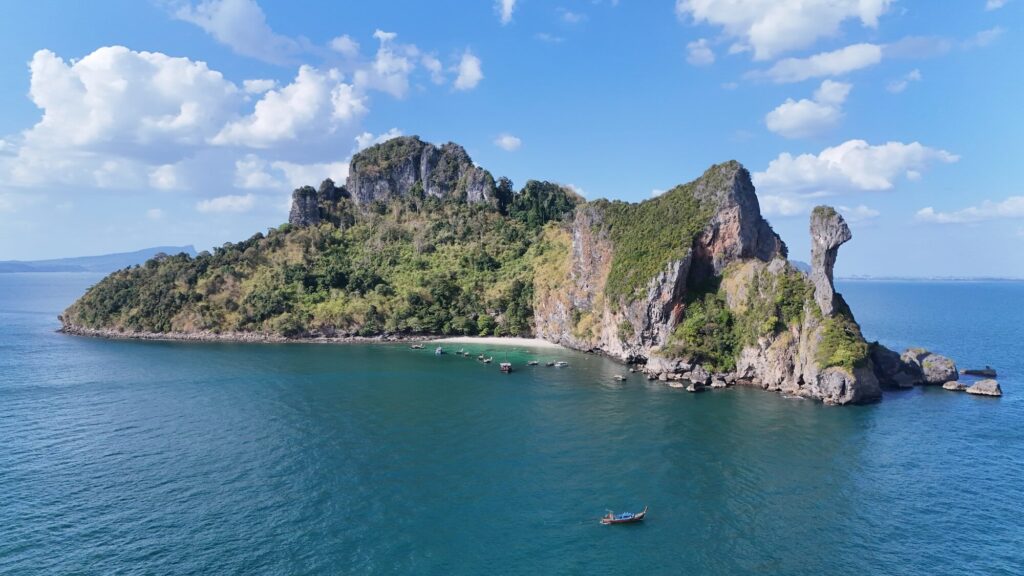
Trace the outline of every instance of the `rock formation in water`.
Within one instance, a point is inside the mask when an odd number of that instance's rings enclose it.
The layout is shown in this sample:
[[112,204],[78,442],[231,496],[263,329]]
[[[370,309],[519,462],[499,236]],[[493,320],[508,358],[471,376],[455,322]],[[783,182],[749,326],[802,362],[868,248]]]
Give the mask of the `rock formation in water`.
[[814,297],[823,315],[832,316],[836,309],[836,300],[834,288],[833,271],[839,247],[851,239],[852,234],[843,217],[832,208],[827,206],[818,206],[811,212],[810,231],[812,243],[811,280],[814,285]]
[[971,386],[966,388],[965,391],[970,394],[988,396],[1002,396],[1002,391],[998,382],[993,379],[985,379],[977,382]]
[[944,357],[913,349],[902,356],[864,340],[851,311],[831,281],[839,247],[853,237],[842,217],[829,207],[816,207],[811,216],[812,264],[809,276],[789,263],[786,246],[762,216],[749,173],[735,160],[710,167],[700,178],[640,203],[585,201],[557,183],[530,181],[517,193],[505,177],[497,182],[456,144],[435,145],[405,136],[361,151],[352,158],[347,181],[342,187],[327,179],[317,189],[307,186],[294,190],[288,226],[197,257],[173,256],[115,273],[94,287],[61,316],[65,332],[119,336],[237,339],[441,334],[532,335],[576,349],[601,353],[633,364],[653,378],[697,391],[744,384],[839,405],[878,400],[881,388],[956,381],[956,365]]

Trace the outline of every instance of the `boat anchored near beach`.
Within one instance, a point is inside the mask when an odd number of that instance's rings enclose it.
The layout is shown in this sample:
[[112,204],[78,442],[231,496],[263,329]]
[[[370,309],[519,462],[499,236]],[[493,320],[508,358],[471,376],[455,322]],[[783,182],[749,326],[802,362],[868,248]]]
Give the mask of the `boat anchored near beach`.
[[500,363],[500,370],[505,373],[509,373],[512,372],[512,364],[509,362],[505,361]]

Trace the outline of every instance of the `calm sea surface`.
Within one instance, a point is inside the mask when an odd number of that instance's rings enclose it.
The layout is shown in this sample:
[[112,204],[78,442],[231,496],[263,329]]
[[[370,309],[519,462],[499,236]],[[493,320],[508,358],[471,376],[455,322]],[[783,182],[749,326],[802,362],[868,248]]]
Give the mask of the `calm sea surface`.
[[[389,345],[244,345],[106,341],[57,335],[55,315],[99,276],[78,274],[0,274],[0,574],[1024,574],[1024,283],[839,282],[867,335],[895,348],[918,344],[952,356],[963,366],[991,364],[999,370],[1005,397],[992,400],[930,388],[889,394],[877,405],[839,409],[745,388],[693,395],[636,377],[620,384],[610,378],[625,369],[605,359],[569,352],[513,350],[508,357],[522,369],[508,376],[472,360]],[[596,520],[607,510],[637,509],[650,505],[648,521],[635,526],[601,527]],[[570,361],[568,369],[523,366],[528,359]]]

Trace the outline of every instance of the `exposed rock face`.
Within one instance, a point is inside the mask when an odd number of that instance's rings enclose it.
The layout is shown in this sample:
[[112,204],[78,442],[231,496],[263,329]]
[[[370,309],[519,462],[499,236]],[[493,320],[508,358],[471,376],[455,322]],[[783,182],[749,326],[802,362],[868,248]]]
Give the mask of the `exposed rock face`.
[[304,186],[293,191],[292,198],[292,203],[289,215],[289,223],[293,226],[300,227],[313,226],[319,224],[320,220],[319,204],[316,190],[310,186]]
[[843,217],[831,207],[819,206],[812,211],[810,226],[810,232],[812,240],[812,269],[810,277],[815,289],[814,296],[823,315],[830,316],[835,312],[837,304],[833,280],[833,271],[839,246],[851,239],[852,234]]
[[[711,275],[719,275],[728,264],[737,260],[754,258],[764,261],[769,261],[778,255],[787,256],[787,248],[781,239],[761,216],[758,199],[748,171],[736,162],[728,162],[712,168],[698,181],[693,196],[718,208],[694,246],[694,280],[698,281]],[[726,186],[714,185],[723,180]]]
[[749,258],[769,260],[777,255],[786,256],[785,245],[760,214],[757,198],[748,172],[736,161],[714,166],[694,183],[693,196],[713,209],[705,227],[682,258],[668,262],[658,274],[650,279],[642,296],[631,301],[611,302],[603,295],[615,249],[606,226],[604,208],[588,203],[577,208],[572,223],[569,275],[561,290],[539,295],[535,300],[536,333],[540,337],[576,349],[598,351],[626,361],[649,361],[653,349],[663,346],[682,315],[688,282],[720,272],[731,262]]
[[943,389],[953,391],[965,391],[967,388],[967,386],[961,382],[957,381],[951,381],[943,384]]
[[443,199],[451,198],[462,199],[470,203],[494,201],[495,183],[490,173],[474,165],[465,150],[457,144],[447,143],[440,147],[422,141],[416,136],[396,138],[359,152],[352,158],[346,188],[360,205],[378,200],[385,201],[415,193],[419,193]]
[[971,386],[966,388],[966,392],[970,394],[990,396],[1002,396],[1001,388],[998,382],[993,379],[986,379],[977,382]]

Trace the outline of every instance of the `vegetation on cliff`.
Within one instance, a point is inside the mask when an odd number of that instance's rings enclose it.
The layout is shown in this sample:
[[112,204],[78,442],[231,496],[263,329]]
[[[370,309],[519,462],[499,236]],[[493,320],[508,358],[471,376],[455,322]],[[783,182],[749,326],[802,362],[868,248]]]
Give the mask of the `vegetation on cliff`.
[[353,333],[363,334],[400,333],[525,335],[532,332],[532,296],[535,270],[551,258],[545,243],[537,244],[547,222],[559,218],[579,200],[574,194],[550,183],[530,182],[504,212],[487,205],[442,200],[417,193],[361,210],[346,198],[340,199],[332,214],[338,219],[303,228],[287,225],[193,258],[180,254],[114,273],[95,285],[65,313],[66,321],[89,328],[160,332],[207,330],[218,332],[241,331],[271,332],[286,335]]

